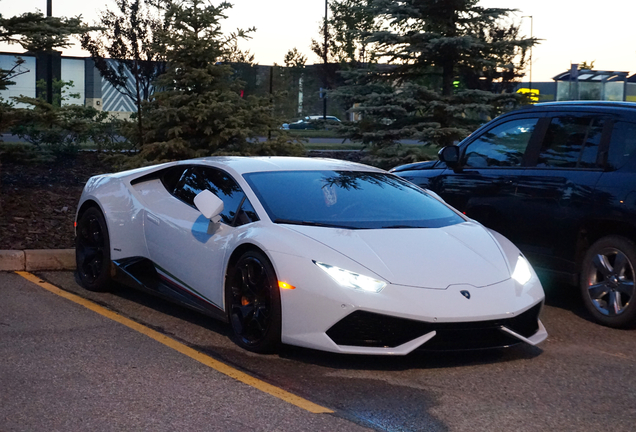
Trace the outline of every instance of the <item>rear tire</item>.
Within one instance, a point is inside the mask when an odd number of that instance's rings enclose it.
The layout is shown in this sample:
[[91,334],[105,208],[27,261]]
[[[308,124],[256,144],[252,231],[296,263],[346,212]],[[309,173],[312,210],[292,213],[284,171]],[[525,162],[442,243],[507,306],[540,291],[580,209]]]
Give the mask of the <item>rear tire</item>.
[[268,258],[258,250],[246,251],[229,270],[226,279],[226,290],[225,295],[229,321],[234,335],[235,342],[244,349],[259,353],[268,353],[276,351],[280,343],[281,335],[281,311],[280,294],[276,274]]
[[111,268],[109,235],[106,223],[102,212],[96,207],[90,207],[82,214],[77,222],[76,241],[76,256],[77,272],[80,283],[86,290],[101,292],[109,290],[112,282],[110,272]]
[[606,236],[594,243],[587,252],[583,260],[580,281],[580,288],[585,305],[596,321],[607,326],[618,328],[630,327],[636,324],[636,290],[635,286],[636,272],[636,247],[632,241],[620,236]]

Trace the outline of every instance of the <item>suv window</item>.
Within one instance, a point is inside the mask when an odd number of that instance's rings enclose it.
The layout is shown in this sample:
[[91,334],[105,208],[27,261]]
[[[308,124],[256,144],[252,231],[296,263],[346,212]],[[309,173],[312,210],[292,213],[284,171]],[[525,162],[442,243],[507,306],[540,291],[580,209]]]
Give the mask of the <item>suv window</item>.
[[[194,207],[194,199],[198,193],[205,189],[209,190],[223,201],[224,207],[221,213],[221,220],[228,225],[233,225],[236,218],[237,220],[236,226],[259,220],[249,201],[240,187],[233,178],[223,171],[207,167],[189,167],[182,175],[172,193],[174,196],[190,206]],[[240,213],[238,218],[236,212]]]
[[553,117],[547,130],[542,144],[536,166],[541,167],[570,168],[597,168],[597,155],[602,133],[604,120],[602,118],[586,116],[565,115]]
[[627,122],[619,121],[614,124],[611,136],[608,158],[608,164],[610,168],[617,169],[623,166],[632,155],[636,154],[636,124]]
[[464,160],[464,166],[477,168],[486,167],[516,167],[521,166],[524,154],[539,118],[524,118],[509,121],[499,125],[487,131],[480,136],[467,147]]

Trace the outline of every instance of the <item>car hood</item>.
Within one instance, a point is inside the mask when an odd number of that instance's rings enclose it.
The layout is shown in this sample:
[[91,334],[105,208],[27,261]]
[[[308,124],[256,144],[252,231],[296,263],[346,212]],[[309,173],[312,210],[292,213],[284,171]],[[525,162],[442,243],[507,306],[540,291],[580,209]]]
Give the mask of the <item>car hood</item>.
[[419,162],[398,166],[393,168],[388,171],[394,173],[413,170],[422,170],[435,168],[440,162],[439,160],[433,160],[429,161]]
[[[471,221],[442,228],[385,229],[355,230],[289,225],[287,227],[345,255],[392,284],[435,289],[445,289],[450,285],[462,284],[482,287],[498,283],[510,277],[510,271],[501,249],[492,236],[480,225]],[[337,266],[339,263],[325,263]]]

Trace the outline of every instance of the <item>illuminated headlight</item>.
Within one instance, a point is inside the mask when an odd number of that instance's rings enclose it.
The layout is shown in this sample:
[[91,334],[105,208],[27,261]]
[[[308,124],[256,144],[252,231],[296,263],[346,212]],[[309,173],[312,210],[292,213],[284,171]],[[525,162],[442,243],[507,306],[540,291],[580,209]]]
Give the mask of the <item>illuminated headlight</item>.
[[511,277],[518,282],[523,285],[527,283],[531,279],[532,275],[530,265],[526,259],[521,255],[519,255],[514,271]]
[[343,287],[346,287],[369,292],[379,292],[386,286],[385,282],[362,275],[352,272],[330,265],[314,261],[313,262],[324,271]]

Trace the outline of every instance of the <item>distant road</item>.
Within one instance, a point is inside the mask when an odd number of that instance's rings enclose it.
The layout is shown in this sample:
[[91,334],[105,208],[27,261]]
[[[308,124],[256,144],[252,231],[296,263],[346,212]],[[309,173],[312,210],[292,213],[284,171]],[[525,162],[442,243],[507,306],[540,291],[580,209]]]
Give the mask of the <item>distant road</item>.
[[[312,144],[340,144],[350,142],[348,139],[343,140],[342,138],[307,138],[307,143]],[[412,140],[403,140],[399,143],[406,145],[415,145],[422,144],[422,141]]]
[[[350,143],[349,139],[337,138],[305,138],[308,144],[324,144],[335,145],[345,143]],[[418,145],[423,144],[421,141],[415,140],[401,140],[400,143],[406,145]],[[268,138],[264,137],[259,137],[259,141],[264,141]],[[304,137],[298,137],[302,139]]]
[[[344,143],[342,138],[306,138],[308,144],[324,144],[335,145]],[[1,134],[2,140],[7,143],[15,142],[19,142],[23,141],[16,136],[11,134]],[[420,141],[414,140],[402,140],[401,144],[409,145],[413,145],[422,144]],[[267,137],[259,137],[259,141],[265,141]],[[349,142],[348,140],[344,140],[344,142]]]
[[17,136],[10,134],[1,134],[2,140],[2,141],[7,142],[18,142],[22,141]]

